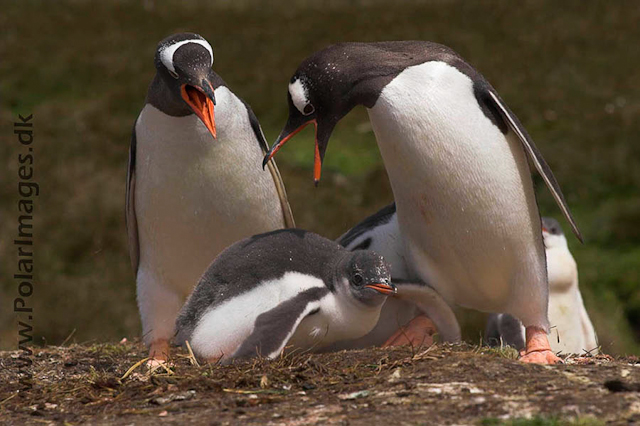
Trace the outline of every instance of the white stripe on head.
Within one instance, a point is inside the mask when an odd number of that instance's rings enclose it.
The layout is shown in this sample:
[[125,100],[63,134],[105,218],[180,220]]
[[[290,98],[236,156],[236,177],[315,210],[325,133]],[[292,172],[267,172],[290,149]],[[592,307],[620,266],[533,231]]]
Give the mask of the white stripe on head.
[[209,52],[211,58],[211,62],[210,66],[214,65],[213,64],[213,52],[212,48],[209,43],[205,40],[201,39],[190,39],[181,41],[162,47],[159,54],[161,61],[166,68],[171,71],[175,73],[175,68],[173,62],[173,56],[177,49],[184,45],[188,43],[194,43],[199,44],[206,48]]
[[292,101],[297,109],[304,115],[304,110],[305,106],[309,103],[307,96],[307,92],[304,86],[299,78],[296,78],[293,82],[289,84],[288,88]]

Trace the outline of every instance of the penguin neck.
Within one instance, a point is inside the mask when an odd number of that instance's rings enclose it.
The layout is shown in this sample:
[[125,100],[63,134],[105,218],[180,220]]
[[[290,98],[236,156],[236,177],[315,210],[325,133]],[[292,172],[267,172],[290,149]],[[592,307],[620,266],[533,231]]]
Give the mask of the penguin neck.
[[335,263],[332,273],[325,279],[325,283],[329,289],[332,293],[337,294],[344,290],[340,288],[343,287],[343,281],[345,274],[344,272],[347,268],[346,264],[352,256],[352,252],[347,251],[340,255]]
[[[180,133],[171,139],[176,143],[183,144],[187,141],[197,142],[205,150],[221,148],[232,144],[235,151],[242,154],[244,145],[247,149],[252,148],[251,144],[258,144],[250,123],[248,111],[243,102],[225,86],[218,86],[214,91],[216,99],[214,110],[217,138],[214,140],[208,130],[192,110],[185,105],[184,108],[171,101],[168,87],[162,82],[153,84],[158,84],[158,90],[150,90],[148,95],[147,116],[151,113],[152,117],[156,117],[156,111],[164,114],[157,118],[153,118],[154,128],[160,129],[159,134],[168,132],[171,134]],[[197,149],[196,145],[190,149]],[[182,129],[180,132],[176,126]]]
[[241,141],[249,143],[255,143],[256,136],[252,130],[247,108],[243,102],[230,90],[225,86],[218,86],[214,91],[216,100],[216,104],[214,108],[217,136],[218,141],[222,143],[229,140],[236,141]]
[[153,105],[156,108],[164,113],[173,117],[183,117],[193,114],[193,112],[180,97],[171,91],[171,90],[158,73],[157,72],[149,87],[146,99],[146,103]]

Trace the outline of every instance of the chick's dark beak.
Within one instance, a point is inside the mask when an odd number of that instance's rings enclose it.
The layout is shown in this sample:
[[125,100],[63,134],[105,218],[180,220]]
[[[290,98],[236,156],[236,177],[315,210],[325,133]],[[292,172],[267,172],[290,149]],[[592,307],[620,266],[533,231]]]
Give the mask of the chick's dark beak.
[[214,113],[215,99],[214,91],[210,83],[207,79],[202,79],[201,84],[200,85],[188,84],[183,84],[181,87],[181,95],[183,99],[200,119],[210,132],[213,138],[216,139],[216,130]]

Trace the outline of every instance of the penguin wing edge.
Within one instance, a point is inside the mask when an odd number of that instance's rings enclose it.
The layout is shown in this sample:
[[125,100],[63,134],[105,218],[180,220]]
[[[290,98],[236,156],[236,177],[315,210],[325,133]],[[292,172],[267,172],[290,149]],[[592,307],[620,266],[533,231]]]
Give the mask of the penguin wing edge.
[[392,278],[392,282],[397,285],[398,291],[396,298],[412,302],[433,321],[442,339],[447,342],[461,342],[461,330],[456,317],[448,303],[432,288],[423,282],[410,280],[400,280]]
[[[295,228],[295,223],[292,211],[288,199],[284,184],[281,176],[274,159],[272,158],[267,164],[268,167],[273,179],[280,201],[282,209],[284,221],[287,228]],[[251,127],[258,141],[263,154],[266,155],[269,149],[269,147],[256,115],[248,104],[242,100],[247,110]]]
[[581,243],[583,240],[582,235],[569,209],[559,184],[549,166],[538,149],[517,118],[493,91],[487,89],[488,94],[493,102],[495,107],[500,113],[510,129],[515,133],[520,140],[525,150],[535,166],[565,217],[570,224],[573,232]]
[[130,258],[134,274],[137,274],[139,262],[139,246],[137,220],[135,210],[135,176],[136,154],[136,141],[135,124],[134,124],[129,152],[127,176],[127,183],[125,197],[125,220],[128,237],[128,242]]
[[272,159],[266,164],[271,174],[281,203],[284,221],[287,228],[294,228],[296,227],[293,215],[288,199],[282,178],[278,169],[273,159]]
[[256,319],[253,331],[234,353],[231,358],[236,359],[249,358],[258,354],[270,359],[277,357],[283,350],[304,318],[320,310],[320,299],[330,292],[327,288],[317,287],[309,289],[282,303],[274,308],[259,315]]

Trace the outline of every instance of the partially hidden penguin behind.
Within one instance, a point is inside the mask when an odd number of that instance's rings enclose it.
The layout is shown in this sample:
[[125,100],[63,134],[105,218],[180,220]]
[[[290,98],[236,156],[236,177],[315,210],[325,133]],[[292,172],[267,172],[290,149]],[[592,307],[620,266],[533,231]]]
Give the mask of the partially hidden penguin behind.
[[[558,221],[552,218],[542,217],[543,237],[546,253],[549,284],[549,320],[552,327],[550,342],[551,348],[555,353],[574,354],[597,354],[599,345],[595,331],[584,304],[579,287],[577,265],[570,251],[562,229]],[[514,347],[519,350],[523,350],[525,345],[525,330],[521,323],[515,318],[508,314],[492,314],[488,320],[485,339],[489,344],[494,345],[506,344]]]
[[[380,320],[373,330],[362,338],[338,343],[333,349],[352,349],[373,346],[389,346],[408,343],[417,347],[432,342],[432,336],[436,331],[442,342],[459,342],[461,338],[460,326],[452,309],[442,297],[430,286],[419,279],[415,267],[405,252],[404,240],[399,229],[395,203],[391,203],[362,221],[338,238],[338,243],[350,250],[372,250],[383,256],[389,265],[393,282],[397,289],[396,297],[387,300],[383,307]],[[413,327],[404,327],[411,322]]]
[[250,107],[230,90],[226,84],[212,69],[213,51],[209,43],[198,34],[182,33],[168,37],[159,43],[155,56],[156,74],[149,87],[145,104],[135,123],[130,146],[126,196],[126,220],[132,266],[136,276],[138,304],[141,318],[144,342],[148,345],[150,359],[160,362],[166,359],[169,341],[174,335],[175,319],[186,298],[214,257],[232,243],[254,234],[295,226],[282,180],[275,163],[270,162],[267,170],[261,170],[260,163],[268,147],[257,119]]
[[287,123],[264,160],[265,164],[289,139],[307,125],[313,123],[316,131],[314,177],[317,184],[329,138],[337,122],[358,104],[366,107],[390,181],[397,209],[398,223],[405,240],[407,254],[418,268],[417,274],[449,303],[487,312],[505,312],[517,317],[526,327],[526,346],[522,362],[555,363],[561,361],[551,350],[548,340],[549,324],[547,316],[548,288],[540,219],[527,157],[533,162],[577,236],[581,238],[555,177],[524,128],[486,80],[470,65],[448,47],[423,40],[369,43],[342,43],[325,48],[304,60],[291,79],[288,88],[289,117]]
[[287,346],[292,350],[319,350],[337,341],[355,339],[368,333],[378,322],[381,307],[388,296],[395,293],[387,264],[381,256],[371,251],[348,251],[336,243],[313,233],[297,229],[287,229],[258,235],[239,241],[221,253],[209,267],[182,309],[176,323],[176,343],[183,344],[188,341],[196,357],[212,362],[228,362],[260,355],[272,359],[280,355]]

